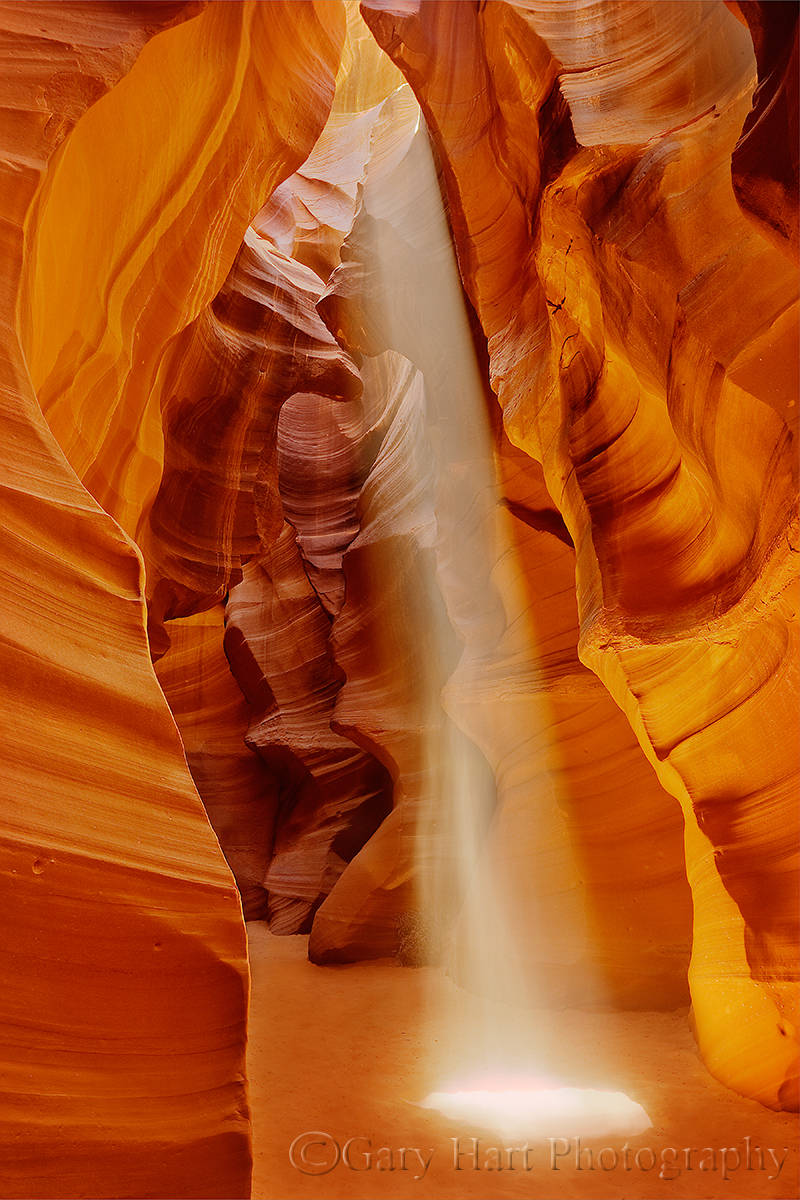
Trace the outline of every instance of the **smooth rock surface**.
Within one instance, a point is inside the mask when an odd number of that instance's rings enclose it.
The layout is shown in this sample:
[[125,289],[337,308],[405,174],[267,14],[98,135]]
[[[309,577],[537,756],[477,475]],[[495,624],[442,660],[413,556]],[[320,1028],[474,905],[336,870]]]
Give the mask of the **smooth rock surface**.
[[[719,1082],[775,1110],[798,1107],[798,565],[797,6],[746,0],[491,0],[347,0],[0,4],[4,71],[0,92],[0,425],[0,687],[3,716],[0,866],[6,894],[1,1196],[249,1196],[251,1148],[243,1062],[249,985],[242,911],[281,934],[306,933],[313,963],[339,964],[388,955],[415,966],[439,961],[472,993],[504,990],[505,935],[514,930],[516,968],[540,1005],[671,1010],[688,1003],[701,1056]],[[358,976],[393,994],[380,965]]]
[[[4,1196],[249,1196],[251,1132],[243,1075],[249,980],[240,900],[186,766],[182,742],[151,667],[141,554],[115,519],[133,533],[160,475],[160,422],[150,393],[166,343],[220,287],[250,216],[276,180],[304,157],[326,117],[344,24],[340,10],[309,5],[258,5],[68,3],[3,5],[2,180],[0,419],[2,551],[2,830],[0,852],[5,896],[2,1095],[3,1155],[0,1190]],[[304,89],[303,121],[286,101],[287,74]]]

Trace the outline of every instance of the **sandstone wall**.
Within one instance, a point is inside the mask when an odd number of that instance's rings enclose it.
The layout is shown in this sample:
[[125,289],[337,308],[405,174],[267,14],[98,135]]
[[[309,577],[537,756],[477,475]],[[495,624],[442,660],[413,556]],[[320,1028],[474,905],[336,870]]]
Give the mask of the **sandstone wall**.
[[481,831],[469,871],[498,882],[499,909],[526,929],[521,964],[548,1002],[674,1007],[689,997],[702,1056],[722,1082],[773,1107],[797,1106],[797,284],[796,27],[786,5],[528,0],[454,4],[441,0],[350,3],[65,3],[3,5],[1,358],[3,817],[6,1084],[0,1103],[9,1148],[0,1172],[3,1195],[247,1195],[250,1153],[243,1062],[248,983],[242,910],[282,932],[310,932],[310,955],[321,964],[391,953],[416,962],[446,951],[455,976],[474,986],[468,890],[453,835],[463,794]]
[[[254,5],[70,3],[5,5],[2,11],[2,357],[0,363],[2,550],[2,873],[5,887],[2,1088],[3,1154],[0,1189],[6,1196],[248,1196],[251,1155],[243,1060],[249,980],[241,902],[188,771],[178,731],[154,675],[148,650],[142,557],[130,536],[158,484],[163,438],[152,388],[172,336],[219,290],[251,215],[279,179],[305,157],[327,115],[344,25],[341,11],[309,5]],[[302,97],[300,122],[288,94],[293,86]]]

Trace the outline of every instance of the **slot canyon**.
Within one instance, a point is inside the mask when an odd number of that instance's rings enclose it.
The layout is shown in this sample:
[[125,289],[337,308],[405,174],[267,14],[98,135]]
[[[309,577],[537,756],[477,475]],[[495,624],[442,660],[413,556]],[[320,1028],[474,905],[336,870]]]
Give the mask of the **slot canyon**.
[[794,1197],[797,1193],[800,695],[798,645],[798,4],[773,0],[135,0],[1,0],[0,526],[0,870],[3,889],[0,1081],[0,1196],[10,1200],[554,1197]]

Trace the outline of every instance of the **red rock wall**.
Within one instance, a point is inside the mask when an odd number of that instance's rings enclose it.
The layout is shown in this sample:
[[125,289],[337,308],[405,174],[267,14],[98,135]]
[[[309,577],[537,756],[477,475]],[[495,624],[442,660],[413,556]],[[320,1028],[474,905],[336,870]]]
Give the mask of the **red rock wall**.
[[732,156],[732,176],[737,198],[744,209],[756,217],[762,230],[796,261],[800,236],[798,177],[800,150],[797,97],[800,80],[798,75],[799,31],[797,6],[758,0],[732,0],[728,7],[746,23],[752,37],[758,71],[758,85],[754,94],[753,103]]
[[[415,962],[450,946],[454,971],[469,982],[469,911],[442,800],[471,787],[484,830],[474,869],[502,882],[500,901],[526,929],[522,966],[552,1001],[576,1003],[592,978],[592,1002],[651,1007],[684,1002],[688,976],[698,1041],[709,1068],[729,1085],[774,1107],[796,1106],[796,526],[797,317],[796,228],[796,27],[764,4],[366,3],[362,10],[325,3],[91,5],[3,5],[4,48],[15,66],[3,85],[1,360],[3,571],[3,875],[12,911],[5,925],[7,1086],[0,1102],[12,1145],[0,1170],[1,1195],[247,1195],[250,1163],[242,1055],[248,986],[242,913],[224,851],[249,917],[266,917],[277,932],[310,931],[310,954],[319,963],[392,953]],[[467,411],[491,422],[480,454],[461,428]],[[420,910],[437,886],[443,920],[425,929]],[[437,180],[411,91],[421,104],[435,153]],[[432,279],[459,302],[435,304]]]
[[[5,1133],[0,1189],[4,1196],[248,1196],[251,1159],[243,1064],[248,987],[245,934],[237,892],[186,766],[181,739],[153,672],[148,649],[142,556],[113,516],[133,532],[159,481],[161,432],[150,390],[169,339],[219,290],[250,216],[275,182],[305,156],[327,114],[343,28],[341,12],[309,5],[270,6],[270,19],[259,5],[33,3],[3,6],[2,163],[2,356],[0,360],[2,551],[2,874],[4,885],[3,1079],[0,1112]],[[285,121],[287,76],[304,90],[303,121]]]

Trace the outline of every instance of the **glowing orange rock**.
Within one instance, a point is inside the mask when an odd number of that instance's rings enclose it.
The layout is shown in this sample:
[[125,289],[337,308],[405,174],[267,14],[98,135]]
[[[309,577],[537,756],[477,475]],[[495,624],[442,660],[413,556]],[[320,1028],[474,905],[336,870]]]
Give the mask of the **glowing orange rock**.
[[[311,155],[255,216],[224,284],[210,305],[171,343],[161,375],[164,464],[159,490],[139,537],[147,566],[151,649],[162,654],[177,615],[204,609],[232,588],[225,646],[249,707],[240,732],[269,768],[278,802],[273,816],[264,814],[261,790],[230,764],[239,786],[239,826],[221,795],[232,791],[222,758],[208,747],[212,729],[202,713],[212,694],[201,677],[209,669],[211,690],[220,684],[207,641],[192,661],[201,676],[193,681],[177,674],[188,659],[168,653],[159,672],[186,735],[190,764],[219,838],[249,903],[264,905],[273,930],[293,933],[308,927],[315,908],[388,810],[390,782],[382,765],[330,726],[342,675],[329,647],[330,619],[342,603],[341,555],[357,530],[354,512],[362,453],[348,426],[359,427],[361,381],[356,367],[315,311],[358,203],[358,191],[385,88],[398,85],[401,76],[377,47],[351,5],[333,111]],[[192,620],[178,632],[182,642],[198,636],[199,623]],[[283,523],[284,509],[297,534]]]
[[[340,4],[283,1],[267,6],[249,1],[227,5],[209,4],[195,17],[148,44],[132,71],[91,109],[61,149],[40,190],[31,215],[22,312],[22,333],[32,379],[45,414],[73,467],[99,502],[134,536],[160,484],[163,449],[161,415],[164,357],[171,341],[214,299],[233,263],[249,223],[273,188],[306,157],[328,115],[344,30],[344,12]],[[70,212],[70,239],[61,236],[64,212]],[[191,102],[181,103],[191,74]]]
[[[416,90],[435,143],[462,279],[484,337],[505,427],[486,448],[501,482],[492,498],[456,420],[430,419],[452,363],[421,335],[435,326],[459,361],[472,353],[460,307],[431,308],[428,281],[441,268],[459,293],[447,230],[414,221],[441,208],[409,89],[350,7],[320,3],[111,5],[13,6],[2,13],[22,67],[4,84],[0,394],[3,552],[3,873],[8,887],[5,1090],[0,1111],[10,1131],[2,1194],[247,1195],[250,1153],[242,1071],[247,981],[240,902],[183,761],[183,750],[250,915],[267,914],[278,931],[311,930],[310,956],[324,962],[409,950],[426,855],[452,845],[423,802],[473,786],[498,803],[479,867],[502,880],[506,903],[529,917],[528,970],[549,962],[548,994],[569,1002],[589,970],[615,1004],[675,1004],[683,999],[689,903],[680,845],[682,808],[695,919],[690,981],[698,1039],[708,1065],[725,1083],[776,1107],[796,1105],[797,593],[795,555],[797,381],[796,22],[773,6],[533,0],[486,5],[370,0],[366,20]],[[501,529],[492,554],[465,518],[475,566],[467,582],[447,556],[463,525],[437,530],[433,496],[440,485]],[[456,968],[468,979],[469,910],[455,933]],[[541,844],[543,812],[558,834],[556,854]],[[150,664],[149,649],[181,733],[182,745]]]
[[[344,24],[339,6],[263,5],[67,5],[6,6],[2,18],[16,70],[5,73],[2,96],[2,357],[0,363],[2,554],[2,873],[5,884],[2,1121],[5,1133],[0,1189],[6,1196],[247,1196],[250,1172],[249,1123],[243,1076],[248,980],[240,901],[185,765],[183,747],[149,661],[141,556],[109,512],[133,529],[159,483],[161,446],[156,377],[168,339],[215,294],[230,265],[249,217],[278,178],[304,157],[326,115]],[[306,88],[301,122],[287,80]]]

